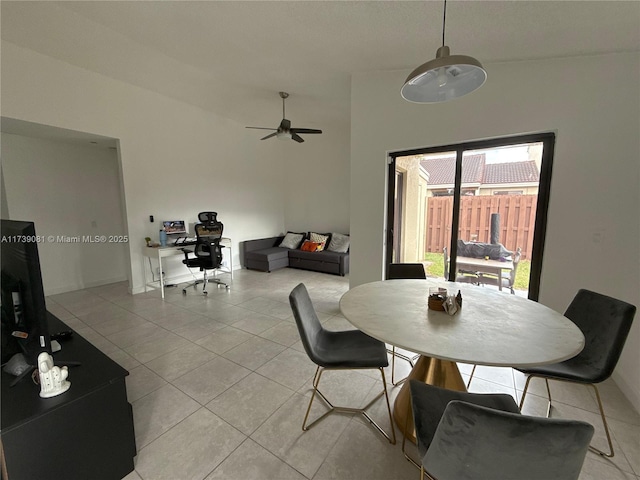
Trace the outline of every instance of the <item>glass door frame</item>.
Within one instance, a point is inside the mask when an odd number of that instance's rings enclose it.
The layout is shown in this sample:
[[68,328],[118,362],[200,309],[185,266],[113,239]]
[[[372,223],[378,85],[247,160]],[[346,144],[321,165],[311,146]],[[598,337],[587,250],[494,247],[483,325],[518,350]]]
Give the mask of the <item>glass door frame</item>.
[[396,184],[396,158],[406,156],[452,152],[456,152],[456,164],[454,194],[451,234],[449,280],[454,276],[451,272],[456,272],[457,245],[460,214],[462,166],[463,155],[465,151],[502,147],[528,143],[542,143],[543,145],[532,251],[528,298],[537,302],[539,295],[542,264],[546,234],[547,219],[550,196],[551,177],[555,143],[555,133],[551,132],[503,137],[484,140],[465,142],[457,144],[400,151],[389,153],[387,200],[386,252],[385,279],[387,270],[386,265],[393,262],[394,237],[395,231],[394,204]]

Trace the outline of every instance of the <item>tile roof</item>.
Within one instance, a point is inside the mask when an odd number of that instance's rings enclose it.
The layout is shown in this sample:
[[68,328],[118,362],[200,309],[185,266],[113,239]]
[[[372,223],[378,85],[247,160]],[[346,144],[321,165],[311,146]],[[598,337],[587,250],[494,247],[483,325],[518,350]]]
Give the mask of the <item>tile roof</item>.
[[[455,182],[455,157],[448,157],[444,158],[430,158],[421,161],[421,166],[430,174],[429,181],[429,185],[453,185]],[[485,154],[465,156],[463,159],[462,184],[477,183],[481,183],[485,161]]]
[[[485,154],[464,156],[463,160],[462,185],[475,184],[513,184],[535,182],[539,182],[539,172],[534,161],[495,163],[486,164]],[[429,174],[429,186],[446,185],[453,185],[455,180],[455,157],[448,157],[444,158],[430,158],[420,161],[421,165]]]
[[483,184],[525,183],[539,181],[539,174],[538,169],[534,161],[526,161],[522,162],[486,164],[484,175]]

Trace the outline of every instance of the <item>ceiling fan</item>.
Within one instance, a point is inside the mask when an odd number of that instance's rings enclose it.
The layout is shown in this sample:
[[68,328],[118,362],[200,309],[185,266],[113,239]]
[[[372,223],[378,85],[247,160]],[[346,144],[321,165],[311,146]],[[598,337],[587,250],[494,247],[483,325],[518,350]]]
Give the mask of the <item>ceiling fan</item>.
[[282,98],[283,106],[283,118],[278,128],[278,129],[262,127],[245,127],[248,128],[253,129],[274,130],[274,132],[262,138],[261,141],[275,136],[282,140],[287,140],[291,139],[299,143],[304,142],[304,139],[298,135],[301,134],[321,134],[323,130],[304,128],[291,128],[291,122],[285,118],[285,99],[289,97],[289,94],[285,92],[279,92],[280,97]]

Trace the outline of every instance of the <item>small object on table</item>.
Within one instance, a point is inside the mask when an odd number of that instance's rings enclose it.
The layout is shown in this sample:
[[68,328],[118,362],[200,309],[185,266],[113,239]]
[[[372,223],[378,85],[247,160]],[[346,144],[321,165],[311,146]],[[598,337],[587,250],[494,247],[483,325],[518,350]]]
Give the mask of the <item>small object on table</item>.
[[41,388],[40,395],[41,398],[49,398],[63,393],[69,389],[71,384],[67,381],[68,373],[68,366],[59,367],[54,365],[52,356],[45,352],[41,352],[38,357],[38,368],[39,380]]
[[162,247],[166,247],[167,245],[167,232],[163,229],[161,230],[159,230],[159,236],[160,244]]
[[432,310],[441,311],[445,310],[443,305],[447,297],[447,289],[440,287],[430,287],[429,290],[428,304],[428,308]]
[[456,298],[457,303],[460,308],[462,307],[462,298],[461,291],[459,290],[457,295]]
[[50,339],[52,340],[63,341],[70,339],[73,337],[73,331],[69,330],[65,330],[67,331],[61,331],[50,335]]
[[454,315],[459,309],[459,305],[458,307],[456,296],[450,295],[452,296],[447,296],[444,302],[443,303],[443,307],[444,311],[450,315]]

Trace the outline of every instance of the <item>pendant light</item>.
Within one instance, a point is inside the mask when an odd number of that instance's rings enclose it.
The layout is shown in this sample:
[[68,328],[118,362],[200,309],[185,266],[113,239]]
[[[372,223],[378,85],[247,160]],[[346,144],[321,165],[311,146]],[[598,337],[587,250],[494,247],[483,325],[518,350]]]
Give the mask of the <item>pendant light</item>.
[[420,103],[439,103],[461,97],[475,90],[484,84],[487,75],[480,62],[473,57],[462,55],[450,55],[450,49],[445,44],[446,0],[444,1],[442,45],[437,51],[436,58],[425,63],[416,68],[407,78],[401,90],[402,97],[409,102]]

